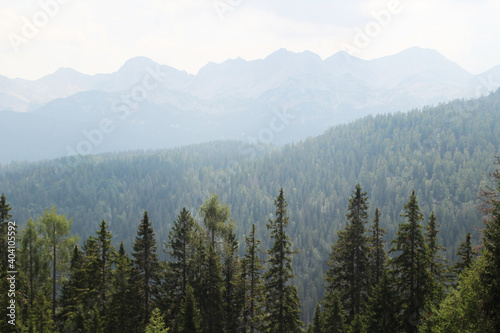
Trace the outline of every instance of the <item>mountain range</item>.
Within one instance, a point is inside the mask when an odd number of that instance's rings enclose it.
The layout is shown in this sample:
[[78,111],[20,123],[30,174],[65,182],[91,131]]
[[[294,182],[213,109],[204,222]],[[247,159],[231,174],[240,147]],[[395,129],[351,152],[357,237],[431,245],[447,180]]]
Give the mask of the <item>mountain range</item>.
[[241,58],[228,60],[220,64],[210,63],[200,69],[196,75],[157,63],[145,57],[130,58],[117,72],[109,74],[86,75],[69,68],[63,68],[38,80],[11,79],[0,76],[0,123],[7,124],[0,133],[0,141],[4,143],[0,149],[0,164],[20,160],[39,160],[71,155],[142,149],[167,148],[202,142],[226,139],[240,140],[254,145],[296,142],[310,136],[319,135],[332,125],[348,122],[368,114],[389,113],[438,104],[456,98],[466,98],[488,93],[500,84],[500,65],[480,75],[471,74],[436,51],[414,47],[393,55],[371,60],[362,60],[342,51],[323,60],[318,55],[308,51],[296,53],[281,49],[262,59],[247,61]]

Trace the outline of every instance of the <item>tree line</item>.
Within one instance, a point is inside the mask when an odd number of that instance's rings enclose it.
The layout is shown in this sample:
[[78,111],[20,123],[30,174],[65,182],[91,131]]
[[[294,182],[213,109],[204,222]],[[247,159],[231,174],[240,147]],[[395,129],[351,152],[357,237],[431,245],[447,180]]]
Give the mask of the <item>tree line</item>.
[[[117,252],[113,245],[106,221],[102,220],[95,236],[90,236],[79,246],[77,236],[71,233],[71,222],[53,207],[48,209],[35,221],[30,219],[19,235],[19,287],[16,298],[18,316],[16,329],[20,332],[254,332],[290,333],[304,332],[306,328],[300,318],[301,304],[294,281],[293,256],[298,252],[287,232],[288,223],[287,202],[282,188],[274,202],[275,207],[274,218],[268,220],[267,229],[272,246],[263,254],[254,223],[245,240],[243,256],[238,255],[239,246],[229,206],[221,202],[217,194],[212,194],[198,209],[203,221],[197,222],[190,211],[184,208],[179,213],[163,247],[170,260],[159,261],[155,232],[146,210],[140,223],[131,253],[127,254],[122,242]],[[395,237],[386,245],[385,229],[380,227],[381,212],[377,207],[370,224],[368,195],[358,183],[349,198],[345,223],[331,247],[324,278],[325,296],[316,305],[313,318],[306,331],[316,333],[359,332],[499,332],[500,324],[500,170],[492,172],[494,186],[483,191],[483,210],[485,219],[481,247],[473,247],[469,232],[457,250],[460,260],[451,266],[444,256],[446,250],[438,240],[439,222],[432,210],[425,219],[414,190],[402,210],[403,222],[399,224]],[[6,223],[10,218],[10,206],[2,194],[0,204],[2,239],[6,237]],[[2,275],[7,272],[6,249],[2,246]],[[2,304],[6,304],[5,280],[2,276]],[[9,329],[4,315],[0,321],[3,329]]]

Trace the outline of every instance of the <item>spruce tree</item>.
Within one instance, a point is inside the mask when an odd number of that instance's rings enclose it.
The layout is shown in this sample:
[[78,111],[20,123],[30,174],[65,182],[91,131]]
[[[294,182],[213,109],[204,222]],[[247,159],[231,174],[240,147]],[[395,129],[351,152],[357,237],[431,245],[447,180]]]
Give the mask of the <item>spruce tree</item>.
[[437,223],[437,219],[433,211],[429,217],[425,235],[429,253],[428,253],[430,262],[429,265],[429,271],[432,281],[432,289],[430,297],[430,301],[436,305],[441,301],[444,296],[445,288],[446,288],[445,283],[449,280],[449,276],[447,274],[449,270],[446,264],[446,261],[440,252],[447,250],[442,245],[438,243],[437,236],[439,231]]
[[387,270],[384,270],[377,285],[375,285],[370,294],[368,305],[368,327],[367,332],[382,333],[392,333],[398,331],[398,317],[400,309],[398,299],[398,295],[396,291],[393,279]]
[[320,305],[316,304],[313,317],[312,322],[310,325],[311,329],[310,330],[311,333],[322,333],[324,332],[323,327],[324,326],[323,321],[323,316]]
[[263,269],[263,265],[260,258],[261,253],[262,253],[259,247],[261,241],[256,238],[256,227],[253,223],[251,233],[246,239],[246,252],[243,261],[245,285],[245,290],[244,305],[245,303],[244,318],[245,332],[249,331],[252,333],[261,331],[262,326],[264,299],[264,295],[263,284],[261,275]]
[[422,227],[421,223],[424,218],[417,201],[415,191],[413,191],[408,202],[404,207],[404,214],[401,215],[408,221],[400,224],[395,238],[391,242],[392,247],[390,251],[395,253],[396,255],[392,262],[394,273],[396,277],[396,285],[401,297],[402,313],[400,317],[401,330],[408,333],[417,332],[422,313],[429,298],[432,285],[432,278],[429,272],[429,251],[422,231]]
[[368,200],[366,194],[357,184],[348,204],[347,223],[344,229],[338,232],[338,240],[332,247],[332,251],[327,262],[329,268],[326,274],[327,288],[327,293],[337,292],[345,310],[348,323],[352,321],[356,315],[362,313],[365,307],[370,284],[369,283],[370,270],[369,263],[369,246],[368,238],[365,234],[365,226],[368,216]]
[[339,297],[337,292],[334,290],[331,292],[326,294],[323,303],[324,311],[323,316],[324,328],[324,332],[333,333],[342,333],[346,332],[347,328],[345,320],[344,311]]
[[474,250],[471,245],[471,235],[468,231],[465,241],[461,243],[458,249],[457,254],[461,259],[455,263],[454,268],[456,275],[458,276],[465,270],[470,267],[473,262],[474,258],[476,254]]
[[58,316],[63,332],[75,332],[84,330],[84,323],[86,320],[84,307],[88,305],[86,301],[87,292],[87,276],[84,267],[84,260],[82,250],[81,252],[77,244],[75,245],[72,254],[69,272],[69,279],[63,283],[61,301],[61,311]]
[[374,286],[378,284],[383,273],[385,269],[387,260],[387,256],[385,248],[385,241],[384,239],[386,231],[380,227],[380,212],[377,207],[374,214],[373,224],[371,230],[371,234],[369,240],[370,245],[371,279],[371,285]]
[[130,259],[126,253],[122,242],[115,260],[115,269],[112,275],[112,293],[109,308],[109,331],[118,333],[125,332],[131,332],[138,331],[141,319],[137,312],[136,306],[139,293],[137,286],[132,281],[132,264]]
[[202,323],[201,315],[195,298],[193,294],[193,290],[188,283],[186,287],[186,291],[184,295],[181,303],[180,312],[180,319],[178,322],[178,327],[177,331],[180,333],[202,333],[203,331],[201,327]]
[[242,324],[242,308],[243,304],[241,295],[242,282],[240,278],[239,270],[241,269],[240,264],[240,260],[236,254],[238,250],[238,243],[234,231],[234,225],[231,223],[228,227],[224,239],[223,266],[222,270],[224,283],[223,293],[224,307],[224,312],[225,332],[230,333],[234,332],[235,333],[239,330]]
[[169,303],[167,307],[169,308],[169,316],[171,316],[171,321],[176,318],[179,312],[181,303],[184,297],[189,278],[192,270],[193,243],[195,222],[189,211],[184,207],[178,216],[169,234],[169,240],[165,245],[171,260],[167,263],[166,284],[164,288],[168,290],[167,295]]
[[132,263],[134,271],[132,276],[134,284],[138,287],[140,299],[136,309],[141,316],[141,320],[144,326],[148,323],[152,308],[152,304],[156,294],[156,287],[158,283],[159,265],[156,250],[157,249],[154,231],[148,217],[148,212],[145,211],[134,242],[132,255],[133,257]]
[[297,252],[292,250],[292,246],[290,238],[286,235],[286,227],[288,226],[287,203],[284,196],[283,189],[280,189],[280,193],[275,200],[276,212],[275,211],[276,218],[267,224],[267,228],[271,230],[270,236],[273,241],[273,245],[268,252],[268,269],[264,275],[266,296],[266,310],[268,314],[266,319],[267,329],[272,332],[279,333],[290,333],[301,332],[302,323],[300,319],[300,301],[297,294],[297,288],[291,284],[294,277],[292,265],[292,255]]
[[98,261],[99,265],[100,284],[98,290],[98,301],[99,305],[98,308],[104,321],[107,322],[109,296],[111,292],[111,285],[112,267],[114,263],[114,259],[116,255],[115,248],[111,245],[112,235],[108,230],[108,225],[104,219],[100,223],[97,233],[96,241],[100,254]]
[[214,333],[223,332],[224,328],[224,312],[222,290],[223,292],[223,280],[221,272],[221,265],[219,257],[210,243],[208,246],[207,260],[204,266],[206,277],[205,293],[201,296],[202,300],[202,304],[201,308],[203,317],[203,323],[204,331],[208,333]]

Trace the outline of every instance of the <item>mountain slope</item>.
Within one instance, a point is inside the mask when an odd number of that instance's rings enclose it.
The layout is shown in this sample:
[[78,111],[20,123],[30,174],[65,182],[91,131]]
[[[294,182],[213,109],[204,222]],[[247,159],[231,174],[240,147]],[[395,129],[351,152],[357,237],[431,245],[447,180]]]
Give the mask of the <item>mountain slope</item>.
[[74,218],[73,229],[83,239],[94,232],[101,219],[108,221],[116,243],[122,240],[130,249],[143,211],[147,209],[158,239],[158,244],[163,244],[178,212],[185,206],[195,214],[203,201],[214,191],[230,206],[241,245],[252,224],[256,224],[264,249],[270,245],[265,224],[274,211],[273,200],[282,186],[288,202],[290,219],[289,234],[300,253],[295,256],[294,264],[305,318],[310,318],[316,301],[322,296],[324,261],[339,229],[344,225],[348,197],[358,182],[368,193],[371,217],[377,206],[381,211],[381,225],[388,230],[387,239],[392,239],[401,220],[400,214],[413,188],[426,217],[434,210],[440,225],[440,242],[448,248],[447,257],[453,260],[458,245],[469,230],[473,235],[473,241],[477,244],[482,223],[477,207],[479,191],[487,184],[486,173],[493,168],[494,155],[500,155],[500,90],[494,94],[475,100],[458,100],[420,111],[366,117],[350,124],[335,126],[321,136],[273,150],[259,144],[250,145],[236,142],[217,142],[169,150],[100,155],[32,163],[14,163],[7,167],[0,167],[0,190],[12,205],[13,218],[21,224],[29,218],[41,214],[44,208],[53,204],[63,213]]

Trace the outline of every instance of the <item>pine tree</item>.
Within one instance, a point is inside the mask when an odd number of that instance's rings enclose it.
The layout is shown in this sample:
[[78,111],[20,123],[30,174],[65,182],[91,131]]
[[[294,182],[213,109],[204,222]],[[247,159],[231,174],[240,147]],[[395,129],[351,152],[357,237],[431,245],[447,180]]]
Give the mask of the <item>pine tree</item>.
[[246,253],[243,260],[245,287],[245,293],[244,302],[245,306],[244,315],[244,320],[245,332],[249,331],[252,333],[260,331],[262,327],[264,300],[264,293],[261,274],[263,269],[263,265],[260,259],[261,251],[259,247],[261,241],[256,238],[256,227],[253,223],[251,233],[246,239]]
[[371,274],[371,285],[374,286],[378,284],[383,273],[385,269],[387,260],[387,256],[385,248],[385,242],[384,238],[386,233],[384,229],[380,227],[380,212],[378,208],[376,208],[374,216],[373,223],[371,230],[371,234],[369,240],[371,251],[370,250]]
[[139,288],[139,303],[137,307],[137,311],[141,316],[141,320],[144,326],[148,323],[151,312],[152,303],[155,297],[155,289],[158,283],[159,265],[156,250],[157,249],[154,231],[148,217],[148,212],[145,211],[134,242],[132,255],[134,259],[132,261],[134,270],[133,279],[133,283]]
[[337,292],[345,309],[348,323],[352,321],[357,314],[361,313],[365,307],[369,290],[369,255],[368,238],[365,234],[365,226],[368,216],[368,200],[366,194],[358,184],[349,200],[347,218],[347,223],[344,229],[338,232],[338,240],[332,247],[332,251],[329,257],[327,264],[329,268],[326,274],[327,288],[327,293]]
[[[482,275],[481,279],[482,285],[486,292],[486,297],[484,300],[484,310],[495,332],[500,332],[500,300],[500,169],[496,169],[491,175],[492,179],[496,182],[496,188],[489,188],[483,191],[483,210],[486,214],[484,233],[483,237],[484,249],[483,254],[485,262],[485,271]],[[500,156],[495,163],[500,166]]]
[[39,228],[39,233],[43,238],[42,243],[45,250],[45,254],[51,261],[52,274],[51,278],[52,282],[52,314],[55,320],[57,302],[56,294],[58,289],[57,284],[58,278],[64,274],[67,268],[71,251],[78,240],[78,237],[71,234],[71,228],[72,220],[67,220],[65,215],[58,215],[56,209],[53,205],[50,209],[46,209],[43,214],[39,218],[37,224]]
[[439,232],[437,223],[437,219],[433,211],[429,217],[425,235],[428,248],[430,261],[428,269],[432,280],[432,289],[430,297],[430,301],[436,305],[444,298],[445,284],[449,279],[447,275],[448,270],[445,258],[439,253],[446,250],[437,240],[437,236]]
[[284,333],[301,332],[302,323],[300,319],[300,301],[297,295],[297,288],[290,283],[294,277],[292,265],[292,255],[297,251],[293,251],[291,241],[287,235],[285,230],[288,225],[287,205],[282,188],[275,201],[276,211],[276,220],[270,220],[266,227],[271,230],[271,238],[274,242],[268,253],[269,258],[268,262],[269,264],[268,269],[264,275],[266,296],[266,308],[268,315],[266,319],[266,323],[269,331],[277,333]]
[[391,241],[392,248],[389,252],[395,252],[396,256],[392,262],[393,267],[396,278],[396,285],[401,297],[403,313],[400,317],[401,323],[401,330],[410,333],[418,331],[418,325],[421,319],[421,314],[424,309],[429,298],[432,285],[432,279],[428,269],[430,260],[429,257],[429,251],[422,231],[422,227],[421,223],[424,218],[417,201],[416,193],[413,191],[408,202],[404,207],[404,213],[401,217],[405,217],[407,221],[400,224],[397,233],[396,238]]
[[323,302],[324,312],[323,316],[324,324],[324,332],[333,333],[344,333],[347,329],[345,321],[344,312],[340,299],[336,290],[326,294],[325,299]]
[[202,320],[200,312],[195,298],[193,294],[193,290],[188,283],[186,287],[186,291],[183,297],[180,309],[180,314],[179,326],[177,331],[180,333],[202,333],[203,331],[201,328]]
[[471,245],[471,235],[468,231],[465,241],[460,244],[457,254],[461,259],[455,263],[454,268],[456,275],[458,276],[465,270],[470,267],[473,262],[474,258],[476,254],[474,250]]

